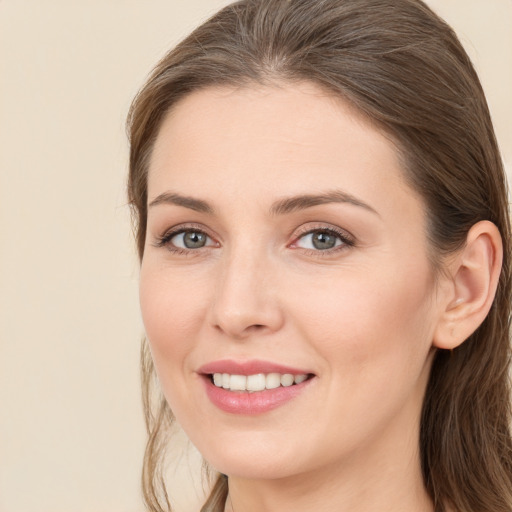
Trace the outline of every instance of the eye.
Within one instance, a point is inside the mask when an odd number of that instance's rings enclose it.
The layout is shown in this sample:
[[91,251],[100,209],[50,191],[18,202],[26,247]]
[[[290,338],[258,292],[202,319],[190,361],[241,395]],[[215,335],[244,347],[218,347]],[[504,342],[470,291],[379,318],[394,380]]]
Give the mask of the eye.
[[346,246],[353,246],[354,242],[348,234],[338,232],[332,229],[323,228],[311,230],[301,235],[292,246],[308,250],[321,251],[335,250],[338,248],[342,248]]
[[194,231],[183,231],[175,235],[170,238],[169,242],[176,247],[184,249],[198,249],[204,247],[208,244],[209,237],[205,233],[198,231]]
[[159,247],[166,247],[171,251],[176,252],[203,249],[202,248],[218,245],[205,232],[199,229],[193,228],[186,229],[180,228],[166,233],[158,239],[156,245]]

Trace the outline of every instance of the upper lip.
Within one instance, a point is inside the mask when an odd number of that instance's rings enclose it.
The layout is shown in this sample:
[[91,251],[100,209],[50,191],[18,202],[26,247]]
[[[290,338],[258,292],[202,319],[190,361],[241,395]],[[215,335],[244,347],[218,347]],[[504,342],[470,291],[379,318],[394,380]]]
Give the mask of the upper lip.
[[219,360],[205,364],[199,368],[198,373],[204,374],[225,373],[233,375],[251,375],[263,373],[264,374],[274,373],[300,375],[312,373],[307,370],[297,368],[268,361],[260,360],[237,361],[233,360]]

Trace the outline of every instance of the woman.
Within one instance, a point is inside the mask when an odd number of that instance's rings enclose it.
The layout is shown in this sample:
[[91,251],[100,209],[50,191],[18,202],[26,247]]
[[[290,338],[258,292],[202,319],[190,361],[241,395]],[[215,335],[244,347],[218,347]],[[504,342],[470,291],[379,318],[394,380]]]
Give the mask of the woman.
[[[505,178],[485,99],[474,69],[452,30],[419,0],[243,0],[225,8],[192,33],[160,62],[132,105],[129,121],[131,148],[129,189],[141,266],[141,306],[147,337],[142,354],[146,417],[149,434],[142,481],[149,510],[169,510],[161,468],[170,425],[175,417],[218,476],[203,511],[303,510],[350,511],[512,511],[512,451],[509,390],[510,234]],[[156,373],[164,397],[153,397],[151,387]]]

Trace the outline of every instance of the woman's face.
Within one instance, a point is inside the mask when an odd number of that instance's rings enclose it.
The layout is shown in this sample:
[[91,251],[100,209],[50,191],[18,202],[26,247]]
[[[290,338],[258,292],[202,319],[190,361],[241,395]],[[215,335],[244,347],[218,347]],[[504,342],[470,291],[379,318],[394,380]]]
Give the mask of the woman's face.
[[143,319],[162,389],[177,419],[204,457],[220,472],[246,478],[279,478],[332,468],[343,468],[392,459],[416,458],[421,405],[431,363],[431,344],[439,313],[434,276],[427,255],[425,211],[421,200],[403,179],[397,152],[390,140],[341,100],[333,99],[312,84],[238,89],[212,88],[193,93],[180,102],[167,117],[158,136],[150,164],[148,187],[148,229],[140,279],[140,294]]

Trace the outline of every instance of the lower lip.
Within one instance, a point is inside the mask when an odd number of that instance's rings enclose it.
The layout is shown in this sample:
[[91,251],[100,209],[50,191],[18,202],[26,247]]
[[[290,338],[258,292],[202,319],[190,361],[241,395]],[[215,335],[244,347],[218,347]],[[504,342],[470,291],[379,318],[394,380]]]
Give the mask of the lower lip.
[[204,377],[207,394],[211,402],[220,409],[227,413],[246,415],[252,415],[261,414],[277,408],[285,404],[293,399],[303,392],[309,385],[313,379],[311,378],[301,383],[286,387],[282,386],[274,389],[259,391],[255,392],[231,391],[215,386],[208,375]]

